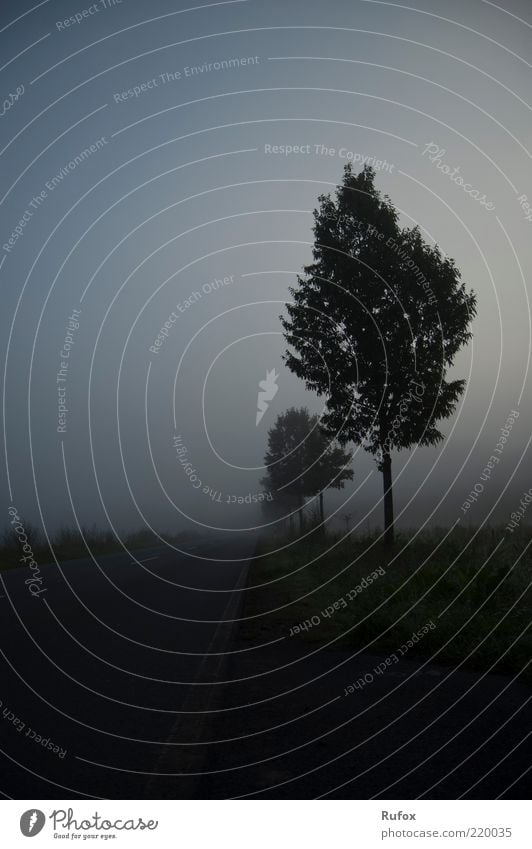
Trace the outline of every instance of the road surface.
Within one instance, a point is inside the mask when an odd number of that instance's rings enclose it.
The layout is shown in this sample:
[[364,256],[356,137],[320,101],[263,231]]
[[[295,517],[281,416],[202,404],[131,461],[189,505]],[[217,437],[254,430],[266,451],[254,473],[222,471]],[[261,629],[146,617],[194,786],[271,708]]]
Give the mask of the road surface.
[[136,563],[127,553],[100,556],[96,565],[91,559],[66,563],[41,567],[43,593],[33,598],[26,581],[32,577],[29,568],[1,572],[0,605],[1,724],[2,791],[13,798],[141,798],[146,796],[149,776],[169,751],[177,733],[190,734],[190,718],[179,711],[198,710],[198,699],[190,700],[191,693],[206,695],[204,658],[226,644],[232,626],[220,624],[233,612],[240,593],[234,590],[243,579],[256,542],[251,535],[225,535],[189,545],[185,554],[163,547],[135,552]]

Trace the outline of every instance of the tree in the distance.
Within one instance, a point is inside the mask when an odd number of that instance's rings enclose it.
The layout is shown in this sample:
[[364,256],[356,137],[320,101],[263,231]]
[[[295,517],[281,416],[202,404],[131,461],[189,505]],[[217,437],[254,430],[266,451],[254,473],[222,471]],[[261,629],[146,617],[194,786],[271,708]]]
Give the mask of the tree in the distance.
[[427,245],[418,228],[400,228],[397,212],[387,196],[382,197],[375,187],[373,169],[366,167],[356,176],[348,164],[334,199],[327,195],[319,196],[319,209],[315,210],[313,262],[306,266],[296,288],[290,290],[293,299],[282,322],[289,347],[284,358],[289,368],[303,380],[308,388],[326,397],[326,414],[321,418],[330,435],[343,443],[349,441],[363,446],[374,455],[383,477],[385,543],[393,543],[394,531],[391,461],[391,451],[421,445],[434,445],[444,437],[435,424],[452,413],[465,387],[465,380],[447,380],[447,372],[460,348],[471,339],[470,324],[476,310],[476,296],[462,284],[459,271],[451,259],[443,257],[437,246]]
[[264,460],[267,471],[266,475],[261,481],[261,485],[273,493],[282,493],[285,498],[289,496],[294,499],[299,515],[300,529],[303,524],[303,517],[302,513],[305,497],[303,476],[305,467],[304,445],[309,429],[308,415],[303,409],[289,408],[285,413],[278,416],[274,425],[268,432],[268,445]]
[[346,480],[352,480],[353,472],[349,466],[351,455],[330,439],[320,425],[319,416],[310,414],[306,408],[291,408],[278,416],[274,425],[268,432],[268,445],[264,460],[267,472],[261,483],[263,487],[277,494],[277,498],[294,499],[298,510],[300,531],[303,527],[303,509],[306,497],[320,495],[320,518],[324,523],[323,492],[327,487],[342,488]]
[[330,437],[321,425],[317,416],[311,417],[312,429],[307,440],[306,449],[305,492],[307,496],[319,496],[319,514],[322,528],[325,522],[324,501],[324,493],[327,488],[339,489],[343,488],[346,481],[353,479],[353,470],[350,466],[351,460],[351,453],[347,452]]

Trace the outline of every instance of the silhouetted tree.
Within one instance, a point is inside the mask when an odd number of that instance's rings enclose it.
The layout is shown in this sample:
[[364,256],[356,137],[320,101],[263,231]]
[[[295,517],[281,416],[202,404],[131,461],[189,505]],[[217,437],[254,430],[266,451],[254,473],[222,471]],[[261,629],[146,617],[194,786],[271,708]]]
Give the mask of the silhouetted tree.
[[320,495],[320,517],[324,522],[323,499],[323,490],[329,487],[342,488],[345,482],[353,477],[353,470],[346,467],[352,457],[330,439],[320,425],[318,416],[310,414],[306,408],[290,408],[284,413],[278,416],[274,426],[268,431],[268,446],[264,461],[268,473],[260,482],[263,487],[275,493],[287,503],[290,496],[294,498],[299,515],[300,531],[303,527],[303,507],[307,496]]
[[270,493],[274,496],[273,500],[267,499],[261,502],[261,510],[264,520],[268,525],[280,528],[287,523],[292,533],[294,526],[294,511],[298,510],[299,505],[298,498],[282,490],[273,491],[272,484],[268,475],[261,480],[261,484],[266,492]]
[[387,196],[382,197],[374,186],[374,171],[367,167],[355,176],[349,164],[333,200],[330,195],[319,196],[319,209],[315,210],[313,260],[290,293],[294,299],[282,320],[289,349],[284,357],[289,368],[305,381],[307,388],[327,397],[326,412],[321,418],[329,433],[343,443],[349,441],[362,445],[374,455],[383,477],[385,542],[393,542],[393,514],[391,450],[433,444],[443,439],[436,422],[451,415],[465,386],[465,381],[445,379],[459,349],[471,339],[470,324],[476,310],[476,295],[467,291],[453,260],[442,256],[437,246],[427,245],[417,228],[400,228],[398,214]]
[[350,466],[351,454],[343,450],[328,434],[321,425],[317,416],[312,416],[311,421],[312,427],[306,443],[306,468],[304,476],[305,486],[305,495],[310,496],[319,495],[319,513],[322,527],[325,521],[324,506],[324,491],[328,488],[340,489],[344,487],[346,480],[353,480],[353,471]]

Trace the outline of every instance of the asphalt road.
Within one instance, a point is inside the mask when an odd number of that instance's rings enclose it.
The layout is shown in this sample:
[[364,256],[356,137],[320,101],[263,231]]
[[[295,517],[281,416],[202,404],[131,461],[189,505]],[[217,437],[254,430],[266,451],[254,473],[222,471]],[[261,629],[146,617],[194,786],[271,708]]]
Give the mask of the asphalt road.
[[383,663],[384,657],[344,650],[317,651],[314,645],[285,640],[265,648],[237,638],[227,661],[225,676],[234,682],[221,690],[222,699],[207,737],[214,741],[198,794],[201,798],[352,799],[496,799],[529,799],[530,793],[532,715],[530,686],[519,679],[436,665],[421,658],[403,658],[367,686],[344,695],[349,684]]
[[255,641],[247,642],[233,625],[255,540],[234,535],[195,543],[183,554],[159,547],[135,553],[138,563],[126,554],[101,556],[96,564],[88,560],[41,567],[43,594],[34,599],[25,581],[32,576],[27,568],[0,573],[0,736],[2,793],[17,799],[112,798],[395,798],[527,798],[530,781],[531,690],[528,684],[502,676],[441,667],[406,657],[368,687],[346,696],[345,689],[384,659],[345,651],[319,651],[303,642],[261,636],[259,623]]
[[[240,594],[235,589],[243,579],[256,541],[249,534],[246,539],[227,535],[188,546],[187,553],[177,553],[162,547],[135,552],[136,563],[127,553],[99,556],[97,565],[91,559],[41,567],[43,593],[33,598],[25,581],[31,577],[30,569],[16,569],[1,573],[0,604],[0,731],[2,791],[11,798],[144,798],[149,792],[150,774],[172,748],[178,734],[190,734],[190,720],[201,707],[201,695],[214,688],[205,686],[205,659],[216,661],[216,651],[226,645],[233,626],[221,623],[230,618]],[[185,785],[174,792],[188,795]]]

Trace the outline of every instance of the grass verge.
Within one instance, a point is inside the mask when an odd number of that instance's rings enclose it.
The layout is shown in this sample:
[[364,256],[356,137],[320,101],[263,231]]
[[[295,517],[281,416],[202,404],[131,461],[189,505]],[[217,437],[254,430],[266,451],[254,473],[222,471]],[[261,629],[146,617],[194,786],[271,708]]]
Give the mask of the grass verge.
[[424,533],[400,533],[392,550],[385,552],[375,533],[345,539],[313,535],[309,540],[288,540],[282,545],[263,542],[249,573],[240,634],[243,639],[263,642],[280,636],[334,649],[363,649],[374,654],[389,654],[397,651],[430,621],[436,625],[408,648],[409,656],[432,657],[434,663],[456,665],[467,658],[466,667],[484,671],[495,663],[494,672],[517,673],[532,657],[532,601],[530,582],[532,574],[531,529],[525,527],[510,535],[501,529],[458,528],[451,532],[443,528]]

